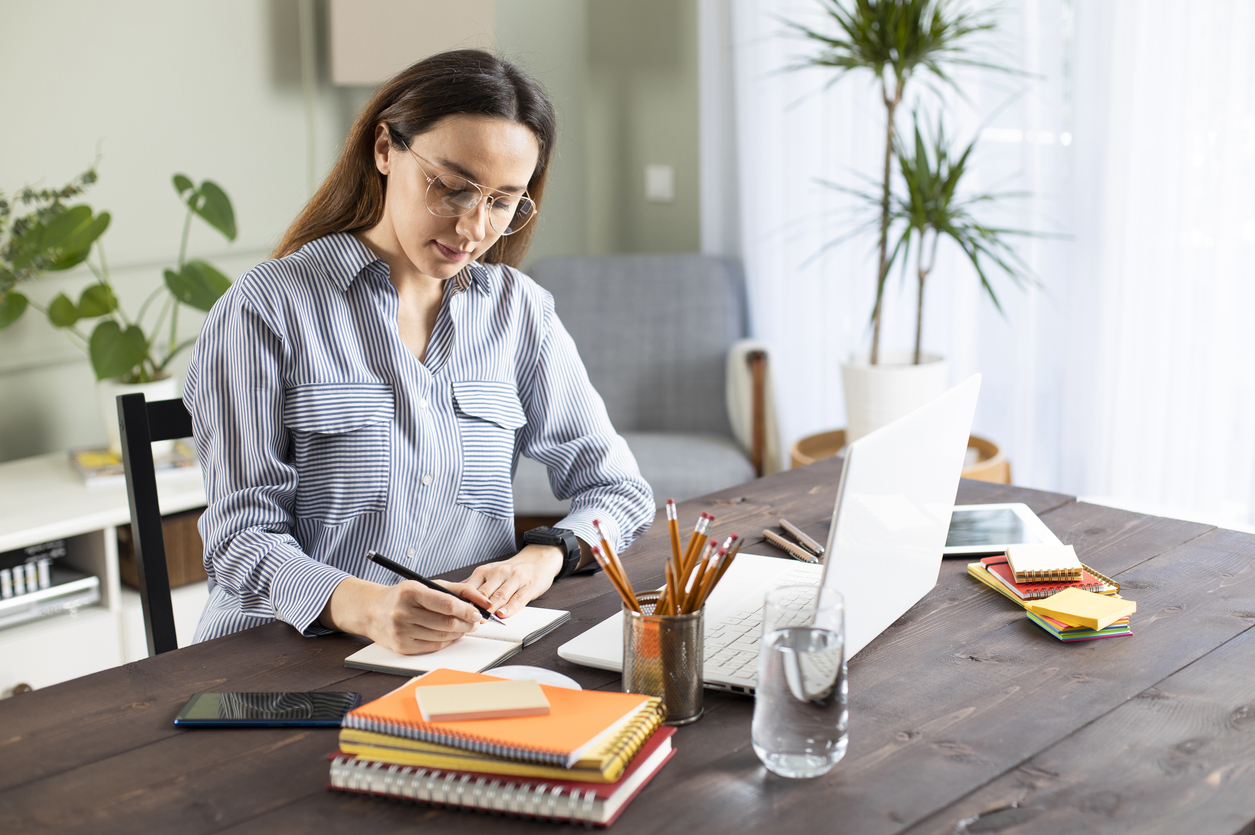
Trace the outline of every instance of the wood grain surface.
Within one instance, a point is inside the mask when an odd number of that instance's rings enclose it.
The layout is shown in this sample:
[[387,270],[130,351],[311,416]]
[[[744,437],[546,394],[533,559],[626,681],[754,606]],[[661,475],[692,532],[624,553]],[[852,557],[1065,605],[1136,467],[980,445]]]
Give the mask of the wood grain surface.
[[[965,480],[958,495],[961,503],[1024,501],[1090,565],[1116,578],[1138,606],[1131,637],[1064,645],[1028,621],[1023,610],[967,577],[965,559],[945,560],[935,589],[850,661],[851,739],[848,755],[827,777],[793,782],[766,773],[749,746],[752,699],[707,690],[704,718],[675,735],[676,756],[614,824],[617,832],[674,833],[789,831],[880,833],[1239,832],[1255,818],[1255,536],[1076,502],[1069,496]],[[342,662],[362,641],[347,635],[303,639],[288,626],[272,624],[0,702],[0,832],[459,833],[546,831],[552,825],[327,792],[327,756],[336,746],[335,730],[176,730],[172,718],[192,693],[204,690],[357,690],[370,700],[403,682],[398,677],[347,670]],[[741,533],[748,552],[784,555],[762,540],[761,531],[784,516],[821,542],[827,538],[840,461],[827,460],[679,505],[684,537],[702,510],[715,514],[714,535]],[[619,675],[572,665],[556,657],[556,647],[618,610],[618,597],[601,574],[563,579],[539,603],[571,610],[573,619],[510,661],[554,668],[590,688],[619,689]],[[632,584],[639,588],[658,587],[669,546],[664,524],[657,524],[622,555]]]

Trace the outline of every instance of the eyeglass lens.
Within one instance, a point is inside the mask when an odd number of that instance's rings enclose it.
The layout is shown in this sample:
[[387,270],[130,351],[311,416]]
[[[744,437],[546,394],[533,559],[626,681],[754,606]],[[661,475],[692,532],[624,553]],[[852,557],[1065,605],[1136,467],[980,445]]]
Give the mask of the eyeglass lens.
[[[452,175],[442,175],[433,179],[427,191],[426,202],[429,209],[436,216],[453,217],[465,214],[474,209],[485,196],[479,187],[471,181]],[[493,195],[486,198],[490,201],[488,215],[490,223],[494,230],[503,235],[513,234],[527,224],[535,214],[535,204],[530,198],[501,195]]]

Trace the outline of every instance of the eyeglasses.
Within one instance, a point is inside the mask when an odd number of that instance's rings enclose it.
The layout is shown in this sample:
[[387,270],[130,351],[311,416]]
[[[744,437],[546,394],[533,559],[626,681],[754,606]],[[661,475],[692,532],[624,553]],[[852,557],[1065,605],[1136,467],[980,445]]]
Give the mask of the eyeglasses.
[[414,156],[428,185],[425,196],[426,207],[434,215],[440,217],[455,217],[467,214],[475,209],[482,200],[487,201],[489,223],[496,232],[504,236],[517,233],[539,213],[535,203],[525,192],[522,196],[505,193],[489,194],[490,189],[457,175],[442,175],[432,178],[423,168],[421,158],[407,146],[407,150]]

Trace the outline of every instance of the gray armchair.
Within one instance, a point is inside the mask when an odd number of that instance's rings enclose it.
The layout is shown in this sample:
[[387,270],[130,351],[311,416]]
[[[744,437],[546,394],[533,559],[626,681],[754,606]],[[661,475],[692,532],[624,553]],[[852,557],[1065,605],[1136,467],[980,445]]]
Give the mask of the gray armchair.
[[[604,400],[615,429],[625,438],[660,506],[668,497],[679,501],[754,479],[761,471],[765,443],[763,394],[766,356],[760,351],[747,351],[751,398],[746,414],[753,416],[748,443],[737,442],[730,424],[726,389],[728,354],[746,334],[745,288],[739,265],[729,259],[683,253],[679,255],[628,255],[545,258],[533,263],[528,274],[553,294],[558,314],[576,344],[592,382]],[[516,519],[520,529],[566,514],[568,503],[552,496],[545,466],[521,457],[513,485]]]

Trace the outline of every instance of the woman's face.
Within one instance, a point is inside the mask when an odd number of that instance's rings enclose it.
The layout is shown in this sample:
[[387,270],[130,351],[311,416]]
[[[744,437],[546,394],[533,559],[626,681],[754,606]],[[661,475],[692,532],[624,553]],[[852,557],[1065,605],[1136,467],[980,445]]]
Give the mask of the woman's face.
[[522,195],[537,165],[540,150],[535,135],[524,125],[502,118],[460,114],[443,118],[430,130],[413,138],[410,150],[393,147],[384,124],[377,126],[374,150],[377,169],[387,177],[384,214],[379,224],[367,233],[368,239],[380,249],[394,271],[398,269],[441,280],[451,278],[491,247],[501,236],[490,223],[488,200],[482,200],[469,213],[455,217],[439,217],[429,212],[425,200],[428,184],[426,176],[457,175],[480,185],[489,196]]

